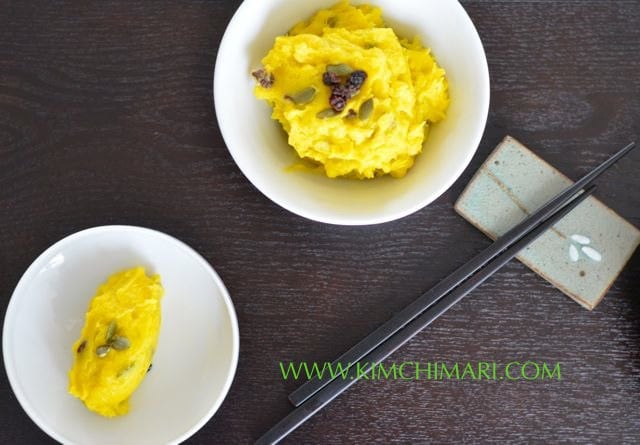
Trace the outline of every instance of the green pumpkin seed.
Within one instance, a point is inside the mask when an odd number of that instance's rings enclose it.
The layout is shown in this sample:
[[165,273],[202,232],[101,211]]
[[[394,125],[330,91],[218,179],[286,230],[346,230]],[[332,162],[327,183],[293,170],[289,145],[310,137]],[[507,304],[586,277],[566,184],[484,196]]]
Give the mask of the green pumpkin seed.
[[122,336],[116,336],[118,337],[114,337],[110,345],[112,348],[119,351],[127,349],[130,347],[130,342],[126,337]]
[[96,355],[101,358],[105,358],[108,353],[110,349],[110,346],[106,345],[102,345],[96,349]]
[[339,113],[335,111],[335,110],[331,108],[327,108],[317,113],[316,117],[320,119],[324,119],[337,116]]
[[361,104],[359,111],[359,119],[363,121],[369,119],[372,114],[374,106],[373,99],[369,99]]
[[327,65],[326,70],[327,72],[337,74],[335,75],[341,76],[345,76],[350,74],[355,70],[348,65],[344,64],[333,64],[331,65]]
[[115,320],[112,320],[109,324],[106,334],[105,339],[106,343],[109,343],[112,339],[117,329],[117,324]]
[[298,105],[306,104],[312,101],[316,95],[316,91],[314,87],[308,87],[292,95],[286,95],[285,98],[289,100]]

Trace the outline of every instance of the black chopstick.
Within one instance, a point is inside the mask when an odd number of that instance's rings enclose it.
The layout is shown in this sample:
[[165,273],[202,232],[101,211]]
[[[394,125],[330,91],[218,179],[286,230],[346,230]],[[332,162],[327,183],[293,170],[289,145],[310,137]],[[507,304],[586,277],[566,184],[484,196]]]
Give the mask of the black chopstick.
[[[355,363],[439,300],[444,295],[449,292],[512,244],[516,242],[535,226],[546,219],[565,203],[580,190],[592,182],[611,166],[635,147],[635,142],[632,142],[555,197],[470,260],[402,310],[343,354],[333,362],[333,367],[340,363],[345,367]],[[298,406],[331,381],[331,376],[326,373],[327,377],[322,379],[314,378],[308,381],[295,390],[289,395],[289,399],[294,406]]]
[[280,441],[356,382],[362,376],[368,374],[374,364],[380,363],[441,315],[458,302],[466,295],[485,281],[521,251],[593,193],[595,186],[591,186],[534,228],[526,235],[462,284],[442,298],[425,312],[410,322],[406,326],[365,356],[362,364],[357,371],[355,366],[350,367],[349,371],[345,378],[341,377],[332,381],[300,406],[296,408],[260,438],[256,441],[256,445],[274,444]]

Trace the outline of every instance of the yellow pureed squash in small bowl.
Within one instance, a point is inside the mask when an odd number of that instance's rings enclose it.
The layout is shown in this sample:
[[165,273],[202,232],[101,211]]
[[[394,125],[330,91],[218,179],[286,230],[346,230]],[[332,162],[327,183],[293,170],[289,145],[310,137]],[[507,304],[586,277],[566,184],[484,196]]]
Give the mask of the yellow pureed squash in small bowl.
[[[444,71],[417,38],[412,41],[399,38],[391,28],[384,26],[381,9],[367,5],[352,6],[345,0],[326,10],[320,10],[309,20],[295,25],[286,36],[277,37],[274,45],[262,62],[270,81],[257,86],[254,95],[269,102],[273,107],[272,117],[280,122],[289,136],[289,144],[293,146],[300,157],[317,163],[330,178],[342,176],[363,179],[389,174],[395,177],[403,177],[414,163],[414,157],[420,153],[430,125],[443,119],[449,104],[448,85]],[[349,99],[345,109],[332,117],[330,105],[331,88],[323,84],[323,75],[330,65],[341,65],[366,72],[367,78],[358,93]],[[290,98],[310,89],[314,89],[313,100],[298,103]],[[360,111],[364,103],[371,108],[367,114]]]
[[110,417],[126,414],[129,410],[129,398],[143,380],[150,366],[157,344],[161,322],[161,308],[160,301],[164,291],[158,275],[148,277],[141,266],[116,273],[100,286],[90,304],[80,338],[73,344],[74,364],[69,373],[69,392],[83,401],[87,408],[103,416]]

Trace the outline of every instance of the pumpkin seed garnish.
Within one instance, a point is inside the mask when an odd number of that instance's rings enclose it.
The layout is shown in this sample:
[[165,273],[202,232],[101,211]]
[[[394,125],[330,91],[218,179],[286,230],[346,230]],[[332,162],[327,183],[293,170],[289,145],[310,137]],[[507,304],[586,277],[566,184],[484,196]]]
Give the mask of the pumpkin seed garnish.
[[126,337],[122,336],[115,336],[109,345],[114,349],[119,351],[127,349],[130,347],[130,342]]
[[117,329],[117,324],[115,320],[112,320],[109,324],[106,333],[105,341],[106,343],[110,343]]
[[85,339],[78,347],[77,349],[77,353],[80,353],[85,349],[87,342]]
[[[123,336],[117,336],[116,334],[118,327],[116,321],[112,320],[109,324],[105,336],[106,344],[101,346],[96,349],[96,354],[101,358],[106,356],[111,348],[119,351],[127,349],[130,347],[130,343],[129,339]],[[78,352],[85,348],[84,347],[85,342],[78,347]]]
[[334,108],[327,108],[317,113],[316,117],[320,119],[323,119],[337,116],[339,113],[334,110],[332,109]]
[[102,345],[96,349],[96,355],[101,358],[105,358],[108,353],[110,349],[110,346],[106,345]]
[[346,76],[350,74],[354,71],[349,65],[345,64],[330,64],[332,65],[327,65],[326,70],[327,72],[336,74],[340,76]]
[[359,110],[359,119],[363,121],[369,119],[373,111],[373,99],[368,99],[368,100],[362,103]]
[[306,104],[310,102],[315,98],[316,94],[316,89],[312,87],[308,87],[292,95],[286,95],[284,98],[289,100],[298,105]]

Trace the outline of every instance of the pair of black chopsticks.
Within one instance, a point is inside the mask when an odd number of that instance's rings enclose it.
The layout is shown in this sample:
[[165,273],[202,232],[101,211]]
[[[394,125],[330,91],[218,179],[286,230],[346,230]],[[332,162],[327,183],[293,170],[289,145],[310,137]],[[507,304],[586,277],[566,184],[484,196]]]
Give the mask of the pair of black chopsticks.
[[[310,380],[289,395],[289,399],[297,407],[258,440],[256,444],[273,444],[280,441],[353,384],[364,374],[368,373],[372,366],[381,362],[491,276],[515,256],[594,192],[596,186],[591,183],[611,166],[634,148],[636,143],[631,143],[551,200],[446,278],[439,283],[339,357],[333,364],[341,363],[343,367],[351,365],[346,378],[340,376],[333,380],[329,378]],[[354,365],[360,361],[359,369]]]

